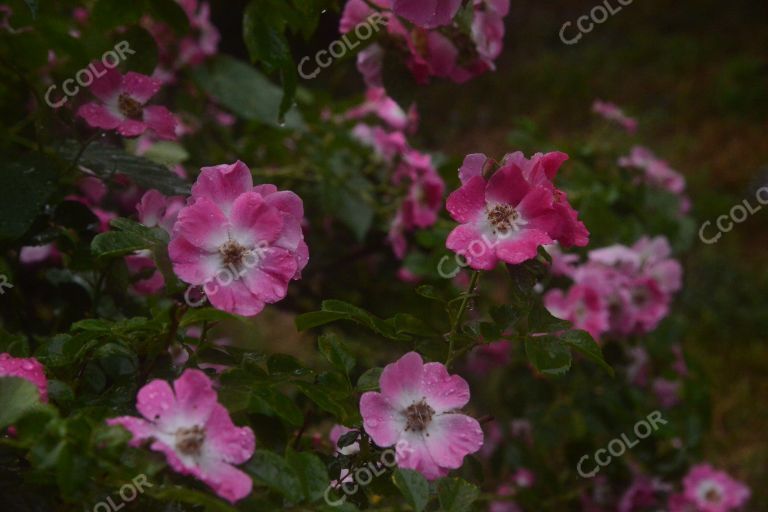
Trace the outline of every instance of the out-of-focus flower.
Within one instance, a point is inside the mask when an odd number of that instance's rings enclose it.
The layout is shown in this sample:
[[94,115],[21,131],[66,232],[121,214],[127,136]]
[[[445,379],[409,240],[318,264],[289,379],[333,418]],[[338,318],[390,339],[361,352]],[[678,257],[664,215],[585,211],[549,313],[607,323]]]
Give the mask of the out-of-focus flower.
[[461,466],[465,456],[478,451],[483,443],[483,433],[478,421],[457,411],[468,403],[470,396],[469,385],[458,375],[449,375],[445,365],[438,363],[424,363],[418,353],[410,352],[397,361],[386,366],[380,378],[381,392],[365,392],[360,399],[360,409],[365,430],[377,445],[383,447],[395,446],[397,463],[401,467],[418,471],[429,479],[436,479]]
[[671,167],[666,161],[660,159],[648,148],[640,146],[634,146],[629,155],[619,158],[618,163],[621,167],[633,168],[642,171],[641,180],[651,186],[668,192],[677,196],[680,202],[680,214],[686,214],[690,208],[690,200],[685,192],[686,186],[685,178]]
[[593,112],[601,116],[605,119],[618,124],[624,128],[628,133],[632,134],[636,132],[638,124],[637,120],[628,116],[615,104],[597,99],[593,103],[592,108]]
[[138,392],[136,408],[143,418],[128,416],[113,418],[106,421],[110,425],[121,425],[134,435],[130,443],[134,447],[150,440],[152,450],[164,453],[169,464],[178,473],[194,476],[208,485],[221,497],[233,503],[246,497],[252,490],[252,478],[233,465],[245,463],[253,454],[255,447],[255,437],[250,427],[238,427],[233,424],[227,409],[220,404],[210,379],[201,371],[187,369],[172,387],[165,380],[153,380]]
[[47,380],[43,366],[36,358],[16,358],[7,353],[0,353],[0,377],[15,377],[25,379],[37,387],[41,402],[48,403]]
[[674,407],[680,402],[680,394],[681,382],[679,381],[671,380],[660,377],[655,379],[652,384],[653,391],[661,407],[667,409]]
[[[597,318],[597,312],[593,311],[590,317],[585,316],[580,308],[583,302],[564,300],[562,291],[550,290],[545,297],[545,302],[555,316],[579,323],[578,327],[585,329],[589,326],[593,336],[608,333],[621,336],[651,332],[668,313],[672,297],[682,286],[682,266],[670,256],[672,250],[664,237],[649,238],[644,236],[632,246],[616,245],[591,251],[587,263],[569,269],[569,276],[574,282],[574,286],[589,288],[599,295],[603,308],[608,314],[607,328],[598,329],[598,322],[587,324],[585,320]],[[597,300],[591,304],[597,306]]]
[[512,348],[510,342],[502,340],[481,345],[472,350],[468,356],[467,361],[467,367],[470,372],[480,376],[484,376],[494,369],[508,365],[510,361]]
[[423,28],[434,28],[445,25],[450,24],[453,18],[461,5],[461,0],[393,0],[392,9],[395,14],[404,18],[416,25]]
[[203,168],[193,187],[189,205],[182,209],[174,226],[169,252],[175,273],[184,281],[193,285],[204,286],[205,292],[214,307],[230,312],[247,316],[255,315],[262,311],[266,303],[274,303],[286,297],[289,280],[299,279],[309,257],[301,226],[303,215],[303,201],[291,191],[278,191],[274,185],[253,185],[251,173],[246,165],[239,161],[233,164]]
[[160,90],[160,82],[147,76],[132,72],[123,75],[115,69],[108,69],[98,61],[91,65],[96,70],[96,77],[88,89],[101,101],[87,103],[78,109],[78,116],[82,117],[90,126],[106,130],[115,130],[125,137],[136,137],[151,129],[160,139],[176,140],[175,128],[178,122],[176,118],[165,106],[144,104]]
[[709,464],[702,464],[692,467],[683,481],[683,491],[681,495],[674,495],[670,501],[670,512],[687,512],[689,504],[696,512],[728,512],[740,508],[749,500],[751,493],[750,489],[743,483],[734,479],[725,472],[716,470]]

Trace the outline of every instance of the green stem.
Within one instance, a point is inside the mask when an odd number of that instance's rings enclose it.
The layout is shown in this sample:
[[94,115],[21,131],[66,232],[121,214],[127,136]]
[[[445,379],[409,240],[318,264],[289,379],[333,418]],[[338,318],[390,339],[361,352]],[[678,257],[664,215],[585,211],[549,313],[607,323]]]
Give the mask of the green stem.
[[478,283],[480,275],[480,271],[476,271],[473,272],[468,289],[460,304],[457,314],[452,323],[451,330],[448,336],[449,345],[448,354],[446,362],[446,367],[449,367],[454,358],[454,344],[460,323],[472,295]]

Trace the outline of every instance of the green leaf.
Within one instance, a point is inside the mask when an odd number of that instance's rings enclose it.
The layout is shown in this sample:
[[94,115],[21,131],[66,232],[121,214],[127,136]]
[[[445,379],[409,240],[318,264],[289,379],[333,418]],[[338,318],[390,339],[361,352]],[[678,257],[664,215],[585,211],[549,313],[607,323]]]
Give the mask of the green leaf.
[[362,392],[369,391],[374,391],[379,389],[379,381],[384,368],[376,367],[377,368],[372,368],[364,372],[359,378],[356,385],[357,390]]
[[416,293],[423,297],[440,302],[445,302],[445,300],[441,293],[432,285],[421,285],[416,288]]
[[425,508],[429,501],[429,486],[427,480],[419,473],[413,470],[397,468],[393,473],[393,481],[403,495],[413,508],[415,512],[421,512]]
[[98,0],[91,11],[90,21],[96,27],[105,31],[121,25],[132,25],[136,24],[144,13],[144,1],[130,1]]
[[321,352],[332,365],[346,375],[349,375],[355,365],[355,361],[354,357],[350,355],[340,339],[335,334],[323,334],[318,340],[318,345]]
[[56,169],[52,163],[41,157],[34,156],[14,161],[4,157],[4,162],[0,166],[0,189],[7,192],[0,203],[0,239],[16,239],[22,236],[29,228],[46,203],[56,186]]
[[153,145],[143,153],[143,156],[162,165],[175,165],[186,161],[190,156],[183,146],[177,143],[169,141],[159,141]]
[[472,505],[479,495],[479,489],[475,486],[464,480],[459,478],[443,478],[438,483],[437,490],[442,512],[466,512],[470,510]]
[[547,309],[539,299],[534,304],[529,314],[528,321],[528,330],[532,333],[551,333],[568,329],[572,326],[571,322],[559,319],[553,316]]
[[297,330],[302,331],[324,325],[338,320],[347,318],[347,315],[343,313],[335,313],[323,311],[317,311],[298,315],[295,319],[295,323]]
[[[257,121],[272,126],[278,126],[282,91],[252,66],[229,56],[221,55],[209,60],[206,64],[197,67],[193,73],[194,79],[207,93],[216,98],[217,102],[229,109],[232,113],[244,119]],[[290,128],[299,128],[303,126],[303,122],[297,110],[291,110],[286,116],[284,125]]]
[[604,359],[601,348],[588,332],[581,330],[572,330],[563,334],[561,338],[567,345],[581,353],[587,358],[597,364],[613,377],[615,376],[614,370]]
[[0,429],[5,428],[12,424],[39,404],[39,393],[37,387],[33,384],[25,379],[13,377],[0,377]]
[[149,14],[157,21],[161,21],[168,25],[178,35],[182,35],[189,31],[189,19],[185,12],[179,3],[173,0],[149,0],[146,5]]
[[286,459],[298,477],[300,481],[305,500],[313,502],[322,497],[324,492],[330,483],[327,470],[324,464],[316,455],[306,452],[296,452],[289,450],[286,455]]
[[192,505],[203,505],[205,512],[237,512],[237,509],[227,504],[219,498],[213,496],[208,493],[193,489],[188,486],[172,486],[164,485],[156,490],[151,488],[148,489],[148,494],[159,500],[170,502],[177,502],[186,503]]
[[[104,179],[110,179],[116,172],[127,176],[140,187],[146,189],[156,189],[166,195],[189,195],[189,185],[167,168],[148,159],[130,154],[119,148],[100,142],[93,142],[86,149],[80,157],[79,163],[90,169]],[[69,161],[73,161],[79,150],[79,144],[69,141],[59,147],[58,151],[61,156]]]
[[165,237],[167,236],[160,228],[149,228],[131,220],[122,218],[111,220],[110,225],[118,229],[120,231],[110,231],[96,235],[91,244],[91,249],[95,256],[102,258],[115,257],[133,253],[138,250],[151,249],[159,244],[164,246],[166,242]]
[[525,342],[525,348],[527,356],[532,365],[539,371],[544,374],[551,375],[561,375],[567,372],[570,368],[572,359],[570,351],[566,345],[559,339],[553,336],[528,336]]
[[179,327],[184,328],[193,325],[202,323],[206,321],[211,322],[215,322],[229,320],[237,320],[244,323],[247,323],[246,319],[238,315],[232,314],[224,311],[209,307],[204,307],[202,308],[190,309],[185,313],[180,322]]
[[263,400],[274,413],[277,416],[293,427],[298,427],[302,425],[304,421],[304,417],[302,412],[295,404],[293,400],[282,394],[272,389],[258,389],[254,391],[255,396]]
[[301,381],[295,383],[299,390],[313,402],[322,409],[334,415],[338,420],[343,421],[347,416],[347,412],[343,405],[329,396],[325,389],[315,384]]
[[294,503],[302,502],[303,494],[301,481],[287,461],[277,454],[266,450],[256,450],[252,458],[245,467],[248,472],[270,488],[278,492]]
[[272,354],[267,361],[267,367],[270,373],[276,375],[285,374],[297,376],[301,376],[313,373],[312,371],[306,368],[293,356],[286,354]]

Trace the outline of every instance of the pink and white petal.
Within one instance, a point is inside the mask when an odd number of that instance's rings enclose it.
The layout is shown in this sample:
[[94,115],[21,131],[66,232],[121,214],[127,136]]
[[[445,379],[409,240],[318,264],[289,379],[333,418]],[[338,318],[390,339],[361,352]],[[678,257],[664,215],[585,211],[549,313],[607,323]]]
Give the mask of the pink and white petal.
[[485,207],[485,194],[486,184],[484,179],[480,176],[474,176],[456,190],[449,195],[446,202],[446,208],[454,220],[461,223],[465,223],[475,220]]
[[515,239],[509,239],[500,241],[496,248],[496,255],[502,260],[511,264],[518,264],[536,257],[539,246],[551,244],[553,241],[545,232],[534,229],[523,229]]
[[210,416],[205,426],[206,432],[205,448],[211,458],[215,458],[231,464],[241,464],[250,459],[255,449],[255,436],[250,427],[238,427],[234,425],[226,408],[220,404],[216,403]]
[[202,424],[208,419],[217,403],[217,395],[213,388],[210,378],[200,370],[188,369],[173,383],[176,397],[177,412],[186,424]]
[[213,280],[218,272],[222,267],[220,254],[206,251],[195,246],[183,237],[177,236],[168,245],[169,255],[172,262],[174,271],[178,277],[187,283],[195,285],[202,285]]
[[376,392],[366,392],[361,396],[360,403],[360,413],[363,419],[363,426],[366,432],[379,447],[388,447],[394,445],[398,440],[406,426],[406,420],[402,413],[394,408],[383,394]]
[[522,171],[513,165],[500,168],[489,180],[485,193],[486,199],[493,202],[517,206],[530,190],[530,186],[523,176]]
[[232,206],[237,197],[244,193],[252,191],[253,187],[253,181],[249,168],[239,160],[234,163],[202,168],[201,172],[191,190],[192,198],[206,197],[218,205],[225,214],[229,214]]
[[253,192],[247,192],[237,197],[233,204],[230,216],[232,237],[245,247],[264,247],[275,241],[280,234],[283,226],[283,219],[281,213],[275,208],[268,205],[260,194]]
[[101,62],[95,61],[89,67],[93,72],[94,80],[89,89],[91,93],[104,102],[108,102],[117,96],[121,91],[122,76],[117,69],[107,69]]
[[129,444],[132,446],[138,446],[144,441],[152,437],[155,431],[155,427],[148,422],[140,418],[129,416],[124,416],[122,417],[111,418],[106,421],[109,426],[115,426],[119,425],[123,427],[131,433],[133,437]]
[[250,292],[261,301],[268,303],[275,303],[286,297],[289,282],[295,274],[297,269],[296,258],[288,251],[277,248],[270,248],[263,251],[257,266],[246,270],[242,278]]
[[238,501],[246,497],[251,493],[253,482],[250,476],[244,472],[227,463],[218,461],[219,462],[211,462],[201,469],[199,478],[205,483],[212,488],[217,495],[233,504]]
[[136,120],[130,119],[124,119],[117,128],[117,132],[126,137],[134,137],[138,136],[142,134],[147,130],[147,126],[144,122]]
[[263,310],[265,303],[251,293],[241,279],[228,284],[214,283],[212,286],[206,287],[206,294],[212,305],[218,309],[243,316],[254,316],[258,314]]
[[144,193],[140,201],[136,206],[139,220],[142,224],[148,227],[154,227],[158,225],[162,217],[166,207],[167,198],[157,190],[151,189]]
[[126,94],[137,101],[142,104],[146,103],[149,99],[157,93],[161,87],[161,82],[151,77],[134,72],[128,72],[122,78],[122,92]]
[[302,239],[296,248],[295,255],[297,263],[297,270],[292,279],[296,280],[301,278],[301,273],[306,266],[309,260],[309,252],[307,244]]
[[156,379],[142,387],[138,393],[136,407],[139,413],[146,419],[159,425],[164,424],[172,420],[175,413],[176,405],[176,398],[170,384],[164,380]]
[[394,0],[392,8],[394,13],[410,21],[416,25],[423,28],[433,28],[449,24],[461,5],[461,0]]
[[180,474],[187,475],[191,475],[200,478],[200,474],[199,470],[194,464],[194,460],[190,460],[189,456],[182,456],[176,452],[175,446],[173,446],[165,442],[158,439],[153,442],[150,446],[151,450],[165,454],[167,461],[173,470]]
[[298,195],[291,191],[277,191],[264,196],[268,204],[283,212],[289,213],[300,222],[304,216],[303,202]]
[[480,270],[491,270],[498,264],[498,259],[496,256],[495,246],[496,242],[483,237],[483,233],[475,226],[468,224],[464,224],[454,228],[447,238],[446,243],[447,248],[466,258],[467,262],[473,269]]
[[476,419],[462,414],[445,414],[435,416],[427,429],[429,436],[424,437],[425,443],[434,462],[443,468],[457,469],[461,466],[466,455],[476,452],[482,447],[484,435],[479,423]]
[[473,177],[482,175],[485,164],[488,160],[487,156],[485,154],[477,153],[467,155],[464,160],[462,165],[459,170],[459,177],[462,184],[464,184]]
[[82,118],[92,127],[108,130],[116,129],[122,123],[123,119],[115,114],[102,104],[92,102],[81,106],[78,110],[77,115]]
[[401,410],[406,408],[414,402],[422,398],[422,391],[421,386],[423,367],[423,360],[417,352],[412,351],[406,354],[396,361],[385,366],[380,378],[380,387],[382,395],[394,406]]
[[177,140],[176,129],[179,123],[175,115],[170,112],[166,107],[158,105],[147,106],[143,110],[143,120],[147,127],[155,132],[159,138],[166,140]]
[[201,197],[192,204],[181,210],[174,228],[174,238],[181,237],[185,239],[193,245],[208,252],[216,252],[228,239],[228,220],[216,204],[207,197]]
[[303,233],[301,225],[301,221],[289,213],[281,212],[282,220],[282,229],[278,238],[274,241],[272,245],[291,251],[296,251],[299,245],[303,240]]
[[422,432],[406,432],[396,444],[396,459],[399,467],[414,470],[420,472],[423,476],[429,480],[433,480],[448,475],[448,469],[438,465],[432,456],[426,444],[426,440]]
[[434,362],[424,364],[422,376],[422,391],[429,405],[439,414],[450,411],[459,409],[467,404],[470,398],[470,392],[468,383],[460,375],[449,375],[449,374],[444,364]]

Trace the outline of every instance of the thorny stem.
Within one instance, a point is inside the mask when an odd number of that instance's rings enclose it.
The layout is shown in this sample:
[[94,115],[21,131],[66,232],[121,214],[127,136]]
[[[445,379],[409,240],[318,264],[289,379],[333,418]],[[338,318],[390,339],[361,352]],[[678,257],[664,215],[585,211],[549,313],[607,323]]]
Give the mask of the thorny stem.
[[480,272],[476,270],[473,272],[468,289],[461,302],[456,316],[453,320],[450,333],[448,335],[449,346],[447,359],[446,362],[446,367],[449,367],[455,357],[454,352],[454,344],[460,323],[469,302],[470,298],[473,294],[479,280]]

